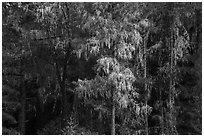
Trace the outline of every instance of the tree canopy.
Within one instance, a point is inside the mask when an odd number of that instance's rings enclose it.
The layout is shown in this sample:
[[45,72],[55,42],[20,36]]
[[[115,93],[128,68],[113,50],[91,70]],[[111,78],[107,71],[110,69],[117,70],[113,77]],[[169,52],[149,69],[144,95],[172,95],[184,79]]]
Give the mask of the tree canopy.
[[2,116],[2,134],[28,134],[51,135],[94,135],[98,134],[127,135],[149,135],[202,134],[202,30],[202,4],[190,2],[167,2],[149,3],[137,2],[2,2]]

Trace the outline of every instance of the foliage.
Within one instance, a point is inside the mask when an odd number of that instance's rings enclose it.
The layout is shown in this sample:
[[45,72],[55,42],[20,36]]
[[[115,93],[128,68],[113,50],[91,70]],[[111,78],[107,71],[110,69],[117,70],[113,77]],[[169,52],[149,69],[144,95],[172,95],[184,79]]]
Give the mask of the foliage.
[[59,134],[70,135],[115,134],[129,134],[133,135],[154,134],[202,134],[202,99],[201,95],[202,91],[202,39],[201,3],[189,3],[185,2],[179,3],[136,3],[100,2],[90,3],[44,2],[40,3],[34,2],[3,2],[2,7],[2,125],[3,134],[28,134],[55,135]]
[[5,135],[19,135],[21,134],[14,129],[12,129],[2,128],[2,134]]
[[61,131],[60,126],[60,118],[57,118],[57,119],[53,121],[53,120],[48,123],[42,130],[38,130],[37,134],[40,135],[60,135],[58,134],[67,135],[94,135],[98,134],[96,132],[92,132],[87,129],[84,128],[79,126],[77,123],[76,119],[72,116],[67,122],[67,126],[63,129]]

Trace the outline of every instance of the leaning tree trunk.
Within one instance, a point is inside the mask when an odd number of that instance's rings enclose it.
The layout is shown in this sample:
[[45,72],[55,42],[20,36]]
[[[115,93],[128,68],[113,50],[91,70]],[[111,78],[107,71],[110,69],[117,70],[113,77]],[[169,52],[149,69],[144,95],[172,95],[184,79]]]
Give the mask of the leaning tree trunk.
[[[146,80],[145,81],[145,92],[147,92],[147,94],[145,100],[145,107],[146,105],[145,114],[145,131],[148,136],[148,100],[149,92],[147,86],[148,86],[146,82]],[[148,79],[147,78],[147,64],[146,66],[147,61],[147,57],[146,53],[147,55],[146,51],[149,34],[149,31],[148,31],[144,39],[144,79]]]

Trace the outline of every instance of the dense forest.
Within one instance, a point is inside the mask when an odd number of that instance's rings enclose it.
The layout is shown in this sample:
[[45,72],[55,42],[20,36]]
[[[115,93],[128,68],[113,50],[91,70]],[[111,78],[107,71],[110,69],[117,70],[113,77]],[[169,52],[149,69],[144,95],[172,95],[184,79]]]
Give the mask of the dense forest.
[[155,3],[145,2],[97,2],[93,3],[71,2],[3,2],[2,7],[2,135],[9,135],[20,134],[25,135],[185,135],[202,135],[202,3],[187,2],[183,3],[159,2]]

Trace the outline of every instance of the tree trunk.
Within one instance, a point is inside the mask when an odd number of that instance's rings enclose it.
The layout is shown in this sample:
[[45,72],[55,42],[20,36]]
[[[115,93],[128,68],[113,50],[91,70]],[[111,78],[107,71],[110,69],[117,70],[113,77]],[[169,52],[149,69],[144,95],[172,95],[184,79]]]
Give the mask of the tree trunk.
[[98,118],[99,122],[98,125],[101,135],[103,132],[103,121],[102,114],[102,110],[99,110]]
[[[66,88],[65,90],[66,86],[66,80],[68,80],[67,73],[67,66],[70,59],[70,55],[71,51],[70,50],[71,46],[71,42],[69,40],[68,45],[66,49],[66,52],[64,60],[63,73],[61,83],[61,88],[62,100],[63,104],[62,111],[62,117],[63,121],[62,123],[62,127],[63,129],[66,125],[66,123],[71,114],[72,108],[71,109],[71,104],[68,103],[68,99],[70,99],[70,97],[68,97],[68,94],[71,94],[69,93],[67,93]],[[69,109],[69,113],[68,111]]]
[[67,123],[68,117],[69,119],[69,115],[68,111],[70,109],[71,111],[70,104],[68,104],[68,99],[66,89],[65,90],[67,75],[67,70],[68,54],[68,50],[65,56],[63,71],[62,80],[60,85],[62,98],[62,112],[61,123],[62,121],[61,125],[61,129],[65,128]]
[[147,74],[147,68],[146,64],[147,60],[146,49],[149,35],[149,31],[148,31],[144,39],[144,72],[145,86],[145,92],[147,92],[146,98],[145,101],[146,110],[145,111],[145,130],[147,136],[148,134],[148,100],[149,92],[147,88],[147,82],[146,84]]
[[[72,105],[68,104],[68,98],[67,93],[65,87],[66,89],[67,72],[67,67],[70,57],[71,43],[69,39],[68,43],[68,47],[66,44],[65,49],[66,51],[64,59],[63,70],[62,74],[61,75],[60,68],[60,67],[58,63],[57,56],[55,50],[54,45],[51,38],[50,31],[51,30],[47,29],[47,32],[50,44],[54,53],[53,61],[56,62],[53,64],[55,64],[57,80],[60,86],[60,91],[62,98],[62,105],[61,122],[61,129],[64,129],[66,126],[68,118],[69,118],[68,114],[68,109],[70,109]],[[71,36],[70,31],[69,33],[69,28],[67,27],[68,34],[68,38],[72,37]],[[63,16],[67,19],[66,15]],[[68,15],[69,17],[69,14]],[[65,38],[66,40],[66,37]]]
[[160,126],[161,130],[161,135],[164,135],[164,122],[163,109],[163,101],[161,89],[159,87],[160,96],[161,110],[161,122]]
[[112,119],[111,124],[112,122],[111,127],[111,135],[115,135],[115,103],[113,103],[112,106]]
[[174,71],[173,71],[177,64],[177,59],[176,61],[177,52],[176,54],[177,50],[176,47],[175,43],[176,44],[174,39],[177,39],[178,35],[178,28],[177,28],[175,33],[177,34],[175,35],[174,35],[173,29],[171,33],[171,38],[170,42],[171,46],[171,54],[170,69],[170,85],[169,100],[170,117],[170,134],[174,134],[175,133],[174,116],[175,118],[174,113],[174,103],[175,87],[175,77],[176,75]]
[[[160,123],[161,135],[164,135],[164,112],[163,103],[164,105],[163,101],[163,97],[162,88],[161,88],[163,84],[162,85],[162,80],[161,82],[160,80],[158,89],[159,91],[159,101],[161,105],[161,110],[160,108],[161,114],[161,122]],[[162,57],[161,54],[162,56],[161,51],[159,51],[159,62],[158,60],[160,68],[162,64],[162,60],[161,57]],[[162,75],[160,74],[159,74],[159,79],[163,80],[162,79]]]
[[111,118],[111,135],[115,135],[115,107],[114,94],[114,90],[112,90],[112,105]]
[[21,62],[20,73],[22,74],[21,81],[21,86],[20,84],[21,90],[21,95],[22,93],[21,98],[21,105],[20,120],[20,124],[19,122],[20,129],[20,133],[23,135],[25,135],[25,125],[26,113],[25,115],[26,111],[25,113],[26,105],[26,97],[25,84],[23,70],[24,72],[23,66],[24,68],[24,53],[22,49],[23,47],[22,45],[21,50],[21,59],[20,64]]
[[21,106],[20,121],[20,133],[23,135],[25,135],[25,127],[26,113],[25,111],[26,107],[25,109],[26,105],[26,96],[25,87],[23,83],[22,85],[22,95]]
[[69,117],[68,114],[68,108],[67,97],[65,89],[65,87],[61,87],[62,101],[62,107],[61,122],[61,129],[64,129],[66,127],[68,118]]
[[173,83],[173,60],[174,56],[173,41],[173,36],[172,35],[174,34],[171,34],[171,38],[170,43],[171,48],[170,63],[170,85],[169,90],[170,88],[169,95],[169,105],[170,117],[170,121],[169,121],[170,123],[169,127],[170,125],[170,133],[171,135],[173,126],[172,119],[172,112],[173,106],[172,101],[172,97]]
[[93,111],[91,107],[90,114],[90,126],[92,130],[93,127]]

